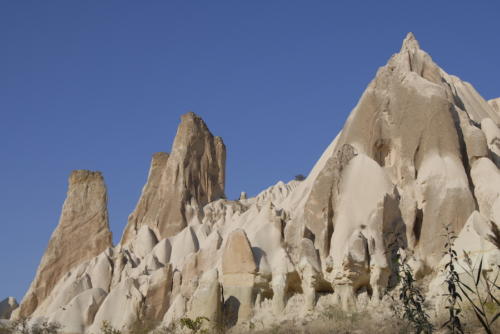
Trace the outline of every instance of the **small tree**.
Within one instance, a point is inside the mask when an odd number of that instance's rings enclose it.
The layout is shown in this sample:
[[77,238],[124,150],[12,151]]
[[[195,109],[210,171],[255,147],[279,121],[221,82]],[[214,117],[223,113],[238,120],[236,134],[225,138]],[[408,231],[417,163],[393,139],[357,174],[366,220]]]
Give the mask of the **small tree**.
[[202,329],[203,324],[203,320],[210,321],[207,317],[197,317],[196,319],[184,318],[179,319],[182,328],[186,327],[192,331],[192,333],[198,333],[198,332],[203,334],[209,332],[206,330]]
[[[464,251],[464,255],[466,267],[461,266],[465,274],[470,277],[473,283],[472,288],[460,280],[458,286],[460,290],[472,308],[476,316],[486,333],[493,334],[492,324],[500,317],[500,312],[498,312],[500,306],[500,301],[498,301],[494,295],[493,291],[500,289],[500,288],[496,283],[498,276],[492,281],[483,276],[482,270],[483,262],[483,258],[480,259],[476,275],[475,271],[475,267],[468,253]],[[496,306],[493,311],[498,313],[494,314],[487,309],[488,302]],[[481,292],[481,285],[485,286],[485,292]]]
[[45,319],[41,319],[36,323],[30,326],[30,318],[23,317],[11,322],[7,325],[0,324],[0,334],[58,334],[62,327],[58,322],[51,322]]
[[456,266],[458,262],[457,252],[453,248],[455,239],[457,238],[451,229],[449,225],[444,227],[445,231],[444,237],[446,238],[444,256],[448,256],[448,261],[445,265],[445,283],[447,286],[448,293],[445,294],[447,303],[446,309],[448,310],[449,319],[442,325],[442,328],[446,327],[453,333],[464,333],[463,327],[459,316],[461,312],[461,308],[458,302],[463,300],[458,292],[458,287],[460,283],[460,278],[456,270]]
[[[500,288],[497,284],[498,272],[494,280],[491,280],[487,277],[483,275],[483,257],[480,258],[478,266],[474,265],[468,252],[463,251],[465,267],[460,264],[456,251],[453,249],[454,245],[455,236],[449,227],[445,227],[447,241],[445,244],[445,255],[448,255],[449,260],[445,266],[446,276],[445,282],[448,287],[447,301],[448,301],[449,320],[443,325],[450,329],[454,333],[464,333],[458,316],[462,311],[458,300],[462,301],[462,295],[471,307],[475,315],[486,333],[493,334],[493,324],[500,316],[499,308],[500,302],[495,296],[494,291],[498,291]],[[487,238],[500,250],[500,232],[495,223],[491,222],[491,234]],[[456,271],[457,265],[461,268],[465,276],[473,283],[468,286]],[[493,305],[493,310],[489,309],[487,305]]]
[[59,323],[55,322],[49,322],[48,320],[44,320],[32,326],[31,329],[30,333],[33,334],[56,334],[60,332],[61,326]]
[[299,174],[295,176],[294,179],[296,181],[303,181],[307,178],[302,174]]
[[418,334],[422,333],[429,334],[433,332],[433,327],[429,319],[430,319],[429,315],[425,312],[424,305],[425,299],[422,293],[415,283],[412,269],[406,261],[403,261],[400,266],[401,270],[399,275],[401,284],[399,298],[403,305],[403,318],[412,324],[416,333]]
[[123,333],[119,330],[114,328],[109,322],[105,320],[105,321],[102,322],[101,327],[101,333],[104,334],[119,334]]

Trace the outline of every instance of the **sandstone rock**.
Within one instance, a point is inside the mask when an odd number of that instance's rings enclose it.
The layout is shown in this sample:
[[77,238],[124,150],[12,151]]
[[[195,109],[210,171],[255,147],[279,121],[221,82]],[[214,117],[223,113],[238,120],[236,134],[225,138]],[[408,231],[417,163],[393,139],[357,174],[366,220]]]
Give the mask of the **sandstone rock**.
[[337,198],[339,194],[339,186],[342,172],[351,159],[357,154],[353,146],[345,144],[327,161],[325,166],[316,179],[304,208],[304,217],[307,227],[315,236],[315,243],[324,259],[329,254],[329,240],[333,231],[333,208],[336,204]]
[[92,283],[89,275],[85,273],[83,267],[79,266],[76,271],[71,272],[62,279],[58,283],[54,288],[54,290],[32,314],[34,316],[41,316],[46,313],[52,313],[68,304],[73,298],[87,290],[92,288]]
[[158,242],[156,236],[152,230],[147,226],[145,225],[140,228],[136,237],[133,241],[131,246],[134,253],[136,255],[139,257],[143,257],[150,253]]
[[[337,140],[336,153],[346,144],[353,146],[358,154],[364,154],[372,159],[383,168],[388,177],[388,185],[393,185],[397,188],[402,219],[406,226],[407,236],[411,248],[415,248],[422,260],[431,266],[436,264],[441,256],[442,242],[435,242],[434,238],[439,228],[434,222],[441,220],[455,222],[457,229],[461,228],[475,206],[467,174],[468,169],[462,156],[467,149],[461,139],[463,135],[458,116],[454,114],[455,103],[462,97],[461,108],[473,122],[486,118],[491,110],[487,103],[473,103],[474,92],[460,81],[449,76],[437,67],[428,54],[421,50],[413,35],[409,34],[403,43],[401,51],[390,59],[387,65],[381,68],[362,96],[359,102],[349,117],[340,136]],[[332,206],[330,215],[336,216],[348,214],[340,208]],[[336,227],[334,222],[333,227],[335,236]],[[456,203],[461,203],[457,211]]]
[[157,154],[153,157],[149,177],[135,211],[130,215],[128,224],[123,235],[121,243],[126,244],[139,230],[141,226],[146,225],[151,228],[159,239],[175,235],[185,227],[193,216],[193,212],[198,210],[206,204],[224,196],[226,150],[222,138],[213,136],[202,119],[190,111],[182,117],[172,148],[171,154]]
[[105,292],[109,292],[110,287],[113,273],[113,266],[111,258],[111,254],[110,250],[102,253],[95,258],[90,261],[87,267],[86,272],[90,278],[91,282],[93,288],[102,288]]
[[[158,214],[163,201],[159,196],[160,191],[159,188],[162,177],[165,172],[167,163],[169,159],[169,154],[164,152],[160,152],[153,154],[147,180],[135,209],[129,216],[129,222],[122,237],[122,243],[125,243],[132,238],[134,233],[138,233],[142,225],[151,226],[153,229],[154,223],[158,223]],[[140,223],[145,221],[145,224]]]
[[173,276],[172,267],[170,264],[155,271],[148,280],[148,285],[144,301],[144,318],[153,321],[161,321],[163,318],[170,305],[170,301],[173,281]]
[[230,233],[222,256],[222,263],[224,298],[224,308],[227,315],[228,325],[233,325],[239,322],[251,319],[252,311],[255,296],[254,293],[255,275],[257,267],[254,260],[251,246],[245,233],[242,229],[237,229]]
[[18,306],[16,299],[12,297],[8,297],[0,302],[0,319],[9,319],[11,315],[11,314]]
[[170,262],[171,252],[172,254],[172,247],[171,243],[169,239],[165,239],[161,241],[153,248],[152,252],[157,258],[161,263],[165,265]]
[[247,207],[241,203],[237,201],[230,201],[222,199],[215,201],[208,204],[203,208],[203,217],[202,221],[203,225],[206,225],[217,228],[221,228],[225,226],[227,222],[233,221],[246,211]]
[[496,98],[494,99],[488,100],[489,105],[500,115],[500,98]]
[[93,323],[95,315],[101,304],[107,295],[105,291],[99,288],[94,289],[89,289],[77,295],[67,304],[63,307],[61,307],[51,314],[47,319],[51,322],[56,322],[61,325],[65,333],[84,333],[87,328]]
[[138,285],[136,280],[130,278],[123,281],[108,294],[104,300],[95,317],[93,324],[89,329],[90,334],[99,332],[101,326],[104,321],[108,321],[111,326],[120,330],[125,330],[136,321],[142,309],[142,305],[144,297],[138,289]]
[[500,171],[490,159],[482,158],[473,163],[471,170],[471,177],[474,184],[474,191],[478,204],[480,212],[486,217],[490,217],[492,213],[492,208],[494,203],[500,196]]
[[69,179],[69,185],[66,199],[64,203],[59,223],[52,235],[45,253],[38,268],[36,275],[20,306],[19,316],[30,316],[50,293],[59,280],[70,270],[79,264],[93,258],[112,245],[111,236],[108,225],[107,196],[105,184],[101,173],[82,170],[73,171]]
[[[154,154],[149,175],[136,208],[130,216],[120,244],[113,248],[103,247],[100,252],[67,268],[54,267],[59,276],[41,302],[31,301],[34,318],[46,316],[66,321],[71,332],[97,333],[104,319],[123,331],[141,315],[173,327],[181,317],[209,317],[211,327],[223,319],[233,332],[245,331],[252,323],[269,327],[284,321],[311,319],[336,302],[348,310],[369,310],[376,306],[381,313],[388,304],[383,292],[395,286],[395,254],[412,254],[411,265],[417,279],[433,280],[432,284],[442,284],[442,226],[449,223],[459,236],[456,240],[456,252],[469,251],[484,257],[483,275],[497,275],[500,254],[491,242],[492,224],[500,224],[499,168],[500,116],[494,104],[486,102],[471,85],[442,71],[420,47],[414,36],[409,34],[398,52],[377,72],[344,126],[303,181],[277,182],[254,197],[243,195],[236,201],[223,199],[225,147],[221,140],[212,136],[201,119],[190,112],[183,116],[170,154]],[[95,211],[99,203],[79,199],[79,217]],[[443,294],[432,285],[431,293]]]
[[208,318],[213,327],[221,323],[221,313],[222,309],[221,304],[222,298],[220,285],[218,281],[218,274],[216,269],[211,270],[206,272],[201,276],[198,287],[194,293],[191,299],[188,313],[189,317],[194,319],[199,316]]
[[181,293],[187,300],[191,297],[198,286],[200,277],[202,272],[198,267],[198,258],[196,253],[190,253],[186,258],[181,272],[182,278],[181,289]]
[[222,267],[223,275],[242,274],[255,274],[257,269],[249,241],[244,230],[237,229],[229,235],[224,251],[222,261]]
[[321,266],[318,256],[311,240],[304,238],[301,243],[301,254],[300,261],[298,265],[302,281],[302,289],[304,294],[305,302],[304,308],[307,311],[313,310],[316,302],[316,291],[319,287],[322,279]]
[[188,227],[171,239],[172,249],[170,259],[170,261],[173,265],[174,269],[182,269],[185,260],[188,255],[195,252],[199,250],[199,243],[195,233],[192,228],[192,227]]
[[282,200],[284,200],[289,194],[290,195],[300,182],[296,181],[292,181],[288,183],[284,183],[283,181],[279,181],[274,185],[266,189],[261,192],[254,198],[252,202],[260,206],[265,205],[270,202],[276,205],[280,205]]
[[484,133],[486,137],[487,144],[490,151],[492,160],[495,162],[496,166],[500,168],[500,130],[498,126],[494,123],[492,119],[486,118],[481,121],[481,129]]
[[[464,272],[464,268],[468,268],[464,252],[468,253],[473,265],[477,268],[480,261],[483,260],[483,274],[486,278],[488,273],[494,276],[489,278],[494,280],[500,259],[500,250],[491,243],[489,237],[492,233],[491,226],[483,215],[475,210],[470,216],[463,228],[458,234],[452,230],[457,237],[454,242],[454,249],[457,253],[458,257],[458,265],[455,266],[455,270],[460,276],[461,281],[469,286],[474,284],[470,279],[469,275]],[[436,298],[438,303],[443,301],[442,297],[447,292],[444,284],[445,276],[441,271],[432,281],[429,288],[432,298]],[[449,258],[445,256],[441,259],[439,267],[444,267]]]
[[466,112],[462,110],[455,106],[456,112],[456,116],[455,121],[460,127],[462,135],[463,141],[463,145],[465,145],[466,152],[460,152],[467,155],[468,161],[469,166],[465,165],[468,163],[464,160],[465,167],[469,167],[474,161],[482,157],[488,157],[488,147],[486,137],[484,133],[477,124],[474,124],[468,116]]
[[162,321],[162,325],[168,328],[170,326],[175,323],[179,319],[183,317],[186,313],[186,304],[187,302],[185,298],[180,294],[178,294],[174,299],[170,307],[164,317]]
[[[389,268],[385,257],[386,249],[384,232],[391,229],[390,227],[384,228],[384,224],[391,225],[395,217],[391,217],[391,221],[384,221],[384,203],[387,196],[392,196],[393,186],[385,172],[376,162],[365,155],[361,154],[352,159],[346,167],[340,189],[340,201],[337,207],[338,213],[335,218],[334,225],[335,230],[332,236],[331,245],[331,255],[333,262],[333,279],[334,289],[338,290],[337,285],[351,285],[353,290],[341,288],[353,292],[363,286],[368,286],[370,279],[370,264],[380,268]],[[344,307],[350,307],[353,296],[343,290],[342,301]],[[368,237],[373,247],[368,249]],[[379,288],[385,288],[384,284]]]

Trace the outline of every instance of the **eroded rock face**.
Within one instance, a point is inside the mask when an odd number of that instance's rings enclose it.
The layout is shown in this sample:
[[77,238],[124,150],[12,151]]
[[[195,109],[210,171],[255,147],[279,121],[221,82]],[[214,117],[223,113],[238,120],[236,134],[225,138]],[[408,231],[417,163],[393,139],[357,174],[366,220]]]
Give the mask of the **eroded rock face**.
[[178,128],[170,155],[163,153],[158,153],[153,156],[149,176],[140,199],[134,211],[130,216],[121,243],[126,244],[142,225],[148,225],[156,234],[159,239],[175,235],[180,231],[192,220],[198,219],[202,208],[206,204],[224,196],[226,148],[221,138],[213,136],[202,119],[190,111],[181,117],[181,123]]
[[498,168],[500,165],[500,128],[496,125],[492,119],[486,118],[481,121],[481,129],[485,135],[487,144],[489,151],[489,155]]
[[95,257],[108,248],[112,246],[112,236],[108,226],[107,196],[106,187],[101,173],[82,170],[76,170],[70,175],[67,196],[64,203],[59,223],[52,235],[33,281],[20,306],[18,315],[23,316],[30,316],[51,292],[55,285],[66,273],[79,264]]
[[245,232],[241,229],[237,229],[229,235],[222,257],[222,270],[223,276],[222,278],[224,290],[224,308],[230,325],[234,325],[236,322],[248,320],[251,316],[255,296],[254,291],[256,269],[257,269],[250,244]]
[[340,190],[340,184],[342,172],[346,166],[357,154],[353,146],[349,144],[345,144],[327,161],[325,166],[315,181],[304,208],[304,217],[306,222],[306,226],[315,236],[315,245],[320,251],[324,258],[327,256],[330,250],[330,239],[333,232],[333,208],[337,203]]
[[[456,249],[485,257],[484,274],[495,276],[500,262],[500,252],[489,237],[500,222],[500,144],[499,116],[494,103],[485,101],[471,85],[441,70],[420,47],[414,36],[409,33],[401,48],[377,74],[350,115],[343,129],[325,151],[304,181],[277,182],[254,197],[243,195],[235,201],[223,199],[225,149],[221,139],[212,136],[201,119],[192,113],[184,115],[170,154],[154,154],[148,179],[136,208],[130,216],[121,243],[69,269],[44,259],[42,273],[51,270],[46,263],[53,265],[60,277],[41,303],[30,294],[26,297],[35,317],[47,316],[51,319],[69,319],[71,332],[96,333],[104,320],[124,331],[140,317],[162,322],[163,326],[175,325],[183,317],[208,317],[208,327],[222,324],[245,333],[251,323],[270,327],[283,320],[316,314],[336,303],[346,309],[362,309],[385,305],[384,291],[394,291],[397,253],[410,256],[415,278],[432,281],[430,296],[441,296],[444,238],[440,237],[446,223],[457,234]],[[99,206],[81,196],[78,209],[67,211],[81,218]],[[47,291],[41,281],[34,281],[32,291]],[[87,196],[93,192],[83,187]]]
[[[397,230],[398,215],[388,211],[388,198],[394,198],[393,186],[383,168],[367,156],[360,154],[347,165],[340,189],[340,198],[334,223],[335,230],[332,236],[330,255],[332,259],[332,278],[333,284],[343,290],[351,291],[351,295],[344,291],[340,299],[344,307],[348,307],[355,291],[364,286],[372,288],[379,297],[378,292],[386,287],[389,270],[389,262],[386,257],[388,234]],[[371,275],[375,272],[386,272],[385,277],[372,280]],[[347,284],[348,288],[344,288]]]
[[159,196],[160,191],[159,190],[160,182],[164,174],[169,157],[169,153],[159,152],[152,156],[151,164],[147,180],[135,209],[130,215],[128,219],[129,222],[122,238],[122,243],[128,242],[135,234],[139,233],[140,228],[144,225],[149,226],[153,226],[158,220],[158,213],[162,204],[162,200]]
[[[434,222],[442,220],[453,222],[459,231],[475,207],[475,203],[468,174],[470,167],[466,158],[467,150],[474,151],[479,157],[485,154],[481,135],[468,128],[474,147],[466,147],[463,130],[460,125],[459,113],[463,113],[466,122],[473,123],[490,116],[492,111],[488,104],[470,87],[459,80],[444,73],[420,47],[413,35],[409,34],[403,43],[401,51],[390,59],[387,65],[379,69],[375,78],[369,85],[349,117],[338,140],[333,157],[343,151],[346,145],[352,146],[357,153],[368,157],[381,167],[389,182],[396,187],[401,215],[406,227],[408,244],[418,252],[422,261],[431,266],[437,263],[441,256],[441,243],[433,240],[441,227]],[[324,168],[316,180],[326,179],[314,185],[306,209],[319,201],[313,195],[320,193],[319,199],[327,197],[328,189],[321,190],[325,185],[343,178],[342,172],[332,173],[329,168]],[[339,200],[333,200],[329,206],[323,204],[324,218],[353,214],[338,207]],[[307,218],[309,224],[320,219]],[[334,239],[336,226],[333,221]],[[315,232],[315,241],[319,236]],[[458,208],[455,203],[462,203]]]
[[145,294],[144,307],[144,318],[154,321],[158,321],[162,320],[170,305],[171,294],[172,290],[173,278],[172,267],[170,264],[160,269],[159,269],[152,274],[148,281],[148,287]]
[[488,101],[488,102],[493,109],[500,115],[500,98],[496,98]]
[[70,302],[61,307],[49,316],[48,320],[51,322],[58,322],[64,329],[64,333],[83,333],[88,326],[92,325],[96,313],[106,296],[106,292],[99,288],[91,289],[86,290],[72,299],[71,298]]
[[199,316],[206,317],[210,322],[212,327],[214,327],[221,323],[221,315],[222,307],[221,303],[222,299],[221,292],[221,288],[218,277],[218,273],[216,269],[213,269],[208,271],[201,276],[199,284],[191,299],[189,307],[189,316],[194,319]]

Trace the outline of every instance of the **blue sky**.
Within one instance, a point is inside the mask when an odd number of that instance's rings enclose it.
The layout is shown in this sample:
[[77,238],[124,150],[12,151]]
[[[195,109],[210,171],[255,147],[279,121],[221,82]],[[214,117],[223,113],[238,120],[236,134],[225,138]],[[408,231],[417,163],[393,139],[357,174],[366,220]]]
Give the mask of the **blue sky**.
[[191,110],[203,117],[214,134],[223,137],[227,147],[227,196],[234,199],[242,189],[252,195],[279,180],[287,181],[299,173],[306,174],[340,129],[365,88],[376,72],[400,46],[407,32],[412,30],[422,46],[442,68],[471,82],[486,99],[500,96],[500,47],[499,2],[444,1],[208,1],[34,1],[2,0],[0,7],[0,300],[11,294],[20,300],[30,283],[53,230],[57,225],[66,190],[68,176],[73,169],[102,170],[108,187],[111,224],[115,242],[120,237],[128,215],[135,205],[147,175],[151,154],[158,151],[169,151],[181,114]]

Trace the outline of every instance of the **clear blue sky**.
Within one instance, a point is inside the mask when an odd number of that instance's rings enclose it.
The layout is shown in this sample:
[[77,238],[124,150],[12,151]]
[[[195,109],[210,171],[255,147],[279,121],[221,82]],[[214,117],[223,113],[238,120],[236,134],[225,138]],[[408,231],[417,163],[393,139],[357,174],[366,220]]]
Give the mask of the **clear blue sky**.
[[2,0],[0,6],[0,299],[9,295],[21,298],[31,281],[51,234],[57,223],[65,195],[68,175],[74,169],[102,170],[108,187],[111,225],[115,241],[119,239],[129,214],[135,205],[147,175],[151,154],[158,151],[169,151],[181,114],[191,110],[202,116],[214,134],[222,136],[227,146],[227,196],[234,199],[242,189],[252,195],[279,180],[287,181],[299,173],[306,174],[342,126],[348,114],[375,73],[399,47],[407,32],[413,31],[420,43],[444,69],[472,83],[486,99],[500,96],[500,2],[443,1],[209,1],[36,1]]

